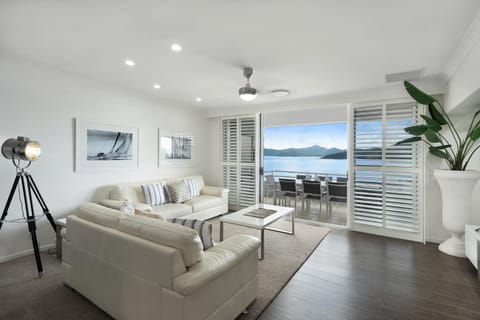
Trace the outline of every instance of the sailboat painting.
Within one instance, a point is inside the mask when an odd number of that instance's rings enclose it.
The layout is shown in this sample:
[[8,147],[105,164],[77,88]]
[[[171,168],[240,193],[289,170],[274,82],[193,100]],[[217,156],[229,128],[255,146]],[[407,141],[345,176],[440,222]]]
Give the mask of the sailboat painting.
[[87,131],[87,160],[91,161],[120,160],[132,160],[133,156],[132,151],[133,134],[128,132],[120,132],[89,129]]
[[85,121],[75,118],[75,172],[90,171],[98,171],[128,169],[138,168],[138,145],[139,129],[134,127],[100,123],[89,121]]

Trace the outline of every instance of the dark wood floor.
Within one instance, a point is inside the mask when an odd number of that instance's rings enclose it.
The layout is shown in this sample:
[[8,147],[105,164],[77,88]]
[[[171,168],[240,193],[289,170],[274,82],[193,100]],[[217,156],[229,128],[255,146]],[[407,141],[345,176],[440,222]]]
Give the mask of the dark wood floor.
[[324,319],[340,320],[345,319],[402,319],[480,319],[480,283],[476,278],[476,271],[467,260],[448,256],[439,252],[435,244],[426,245],[342,230],[333,230],[261,316],[259,320]]

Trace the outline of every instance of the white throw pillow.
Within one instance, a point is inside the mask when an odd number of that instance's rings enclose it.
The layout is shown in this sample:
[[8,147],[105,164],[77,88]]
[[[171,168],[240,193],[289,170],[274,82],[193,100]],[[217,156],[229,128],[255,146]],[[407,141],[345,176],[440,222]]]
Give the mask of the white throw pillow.
[[153,206],[165,204],[167,202],[167,198],[165,192],[164,186],[160,183],[155,184],[143,185],[142,184],[142,188],[145,196],[146,202],[148,205]]
[[200,190],[198,186],[197,180],[192,178],[189,178],[185,179],[185,182],[191,198],[197,197],[200,196]]

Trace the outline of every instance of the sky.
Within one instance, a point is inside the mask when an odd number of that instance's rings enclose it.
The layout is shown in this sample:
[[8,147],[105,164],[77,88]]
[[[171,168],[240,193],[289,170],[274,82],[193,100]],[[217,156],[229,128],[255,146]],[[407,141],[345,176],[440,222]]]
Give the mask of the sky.
[[308,125],[275,127],[265,128],[264,133],[264,147],[266,148],[279,149],[308,147],[314,145],[318,145],[324,147],[331,148],[335,147],[341,149],[347,149],[347,127],[346,123],[334,123],[330,124]]

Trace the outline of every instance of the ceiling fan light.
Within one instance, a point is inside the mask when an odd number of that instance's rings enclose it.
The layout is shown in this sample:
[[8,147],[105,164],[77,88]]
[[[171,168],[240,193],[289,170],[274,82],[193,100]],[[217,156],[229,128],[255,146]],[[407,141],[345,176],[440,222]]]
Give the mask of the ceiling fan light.
[[257,90],[256,89],[249,86],[246,86],[239,89],[239,95],[242,100],[247,101],[251,101],[255,99],[257,94]]

